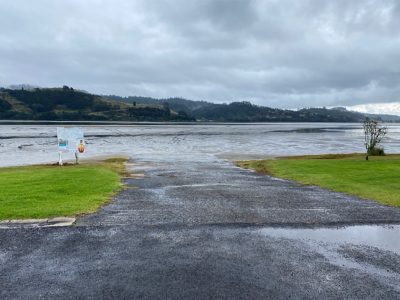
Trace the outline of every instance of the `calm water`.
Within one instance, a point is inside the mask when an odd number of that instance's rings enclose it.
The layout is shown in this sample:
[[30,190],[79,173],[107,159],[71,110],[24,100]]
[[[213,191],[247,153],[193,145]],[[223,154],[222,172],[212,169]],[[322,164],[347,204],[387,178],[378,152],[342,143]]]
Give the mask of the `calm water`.
[[[361,124],[319,123],[266,123],[262,124],[185,125],[91,125],[79,126],[84,129],[87,145],[87,150],[82,159],[106,155],[124,154],[133,157],[147,158],[151,160],[177,160],[186,158],[202,160],[218,157],[231,159],[246,158],[255,158],[267,156],[310,154],[363,152],[363,135]],[[56,125],[0,125],[0,166],[7,166],[51,162],[56,162],[58,158],[56,138]],[[395,153],[400,152],[400,124],[390,124],[388,136],[383,144],[387,152]],[[67,154],[64,158],[73,159],[73,154]]]

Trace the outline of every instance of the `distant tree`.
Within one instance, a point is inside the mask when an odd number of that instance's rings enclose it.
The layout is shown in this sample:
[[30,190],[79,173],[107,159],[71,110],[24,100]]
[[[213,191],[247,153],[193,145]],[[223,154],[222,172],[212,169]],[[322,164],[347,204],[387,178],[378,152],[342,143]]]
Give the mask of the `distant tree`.
[[0,111],[6,111],[12,108],[12,105],[7,101],[1,98],[0,99]]
[[128,108],[127,112],[128,116],[130,119],[134,119],[136,116],[136,109],[135,109],[131,107],[129,108]]
[[179,111],[178,112],[178,116],[181,117],[188,118],[189,117],[187,113],[185,111],[181,110]]
[[384,155],[384,149],[378,146],[387,133],[387,127],[383,127],[379,125],[378,121],[366,118],[363,124],[365,142],[366,154],[366,160],[368,160],[369,156],[378,155]]

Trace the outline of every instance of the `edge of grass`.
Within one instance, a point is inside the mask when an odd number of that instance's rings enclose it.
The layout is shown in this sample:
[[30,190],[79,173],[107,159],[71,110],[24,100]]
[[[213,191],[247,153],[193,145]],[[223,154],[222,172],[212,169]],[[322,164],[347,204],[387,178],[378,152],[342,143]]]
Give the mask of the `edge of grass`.
[[[69,168],[90,167],[94,167],[99,166],[105,169],[107,169],[115,173],[118,177],[118,186],[105,196],[104,194],[104,199],[98,200],[99,204],[92,208],[88,207],[85,212],[80,212],[68,214],[48,214],[48,216],[43,218],[66,217],[80,217],[94,213],[104,206],[110,203],[115,195],[124,189],[124,185],[122,181],[123,178],[128,176],[131,174],[126,167],[127,157],[113,157],[109,158],[95,160],[90,160],[84,161],[77,165],[76,164],[68,163],[60,167],[58,164],[42,164],[23,166],[0,167],[0,171],[11,171],[20,169],[21,170],[29,170],[33,171],[42,169],[55,168]],[[15,220],[34,219],[37,217],[28,217],[9,218],[3,219],[1,217],[0,221],[5,220]]]
[[106,205],[110,204],[114,196],[121,192],[125,187],[122,181],[123,178],[128,176],[131,174],[127,170],[125,163],[129,160],[127,157],[111,157],[106,159],[98,160],[90,160],[82,164],[94,166],[99,164],[112,171],[116,172],[119,176],[119,186],[108,195],[104,201],[99,205],[98,205],[96,209],[81,213],[74,214],[73,216],[77,218],[92,214],[94,213]]
[[[294,178],[287,174],[283,175],[284,171],[279,173],[278,167],[274,166],[274,162],[281,160],[296,160],[300,161],[315,160],[338,160],[342,161],[346,160],[353,161],[365,160],[365,154],[361,153],[352,153],[350,154],[330,154],[314,155],[292,156],[284,156],[271,159],[248,160],[234,161],[235,165],[242,168],[253,170],[260,174],[267,175],[291,181],[304,186],[318,186],[324,189],[349,195],[358,197],[362,199],[373,201],[387,206],[400,207],[398,200],[393,203],[393,200],[388,200],[366,196],[362,193],[355,191],[346,189],[337,189],[326,186],[322,184],[318,184],[315,180],[303,178],[302,179]],[[388,154],[384,156],[369,156],[369,161],[366,161],[367,164],[373,162],[391,160],[400,160],[400,154]]]

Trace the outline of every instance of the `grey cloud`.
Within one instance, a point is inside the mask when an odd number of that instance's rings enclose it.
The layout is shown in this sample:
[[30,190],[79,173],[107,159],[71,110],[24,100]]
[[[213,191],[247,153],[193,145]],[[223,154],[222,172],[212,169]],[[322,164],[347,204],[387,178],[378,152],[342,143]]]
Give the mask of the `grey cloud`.
[[395,0],[320,1],[316,0],[293,1],[241,0],[138,0],[134,1],[66,0],[10,1],[0,0],[0,85],[27,83],[43,86],[70,85],[96,93],[164,97],[177,96],[221,102],[248,100],[267,106],[295,108],[306,106],[331,106],[400,101],[400,4]]

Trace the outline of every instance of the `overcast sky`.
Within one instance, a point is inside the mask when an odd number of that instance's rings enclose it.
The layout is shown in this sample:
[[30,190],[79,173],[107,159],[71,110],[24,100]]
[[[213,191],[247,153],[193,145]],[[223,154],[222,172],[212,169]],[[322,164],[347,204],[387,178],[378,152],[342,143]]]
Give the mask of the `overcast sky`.
[[181,97],[219,102],[246,100],[261,105],[284,108],[295,108],[315,106],[354,106],[359,110],[400,114],[400,1],[394,0],[361,1],[353,0],[312,1],[292,0],[111,0],[0,0],[0,86],[23,83],[46,87],[66,85],[100,94],[135,95],[158,97]]

